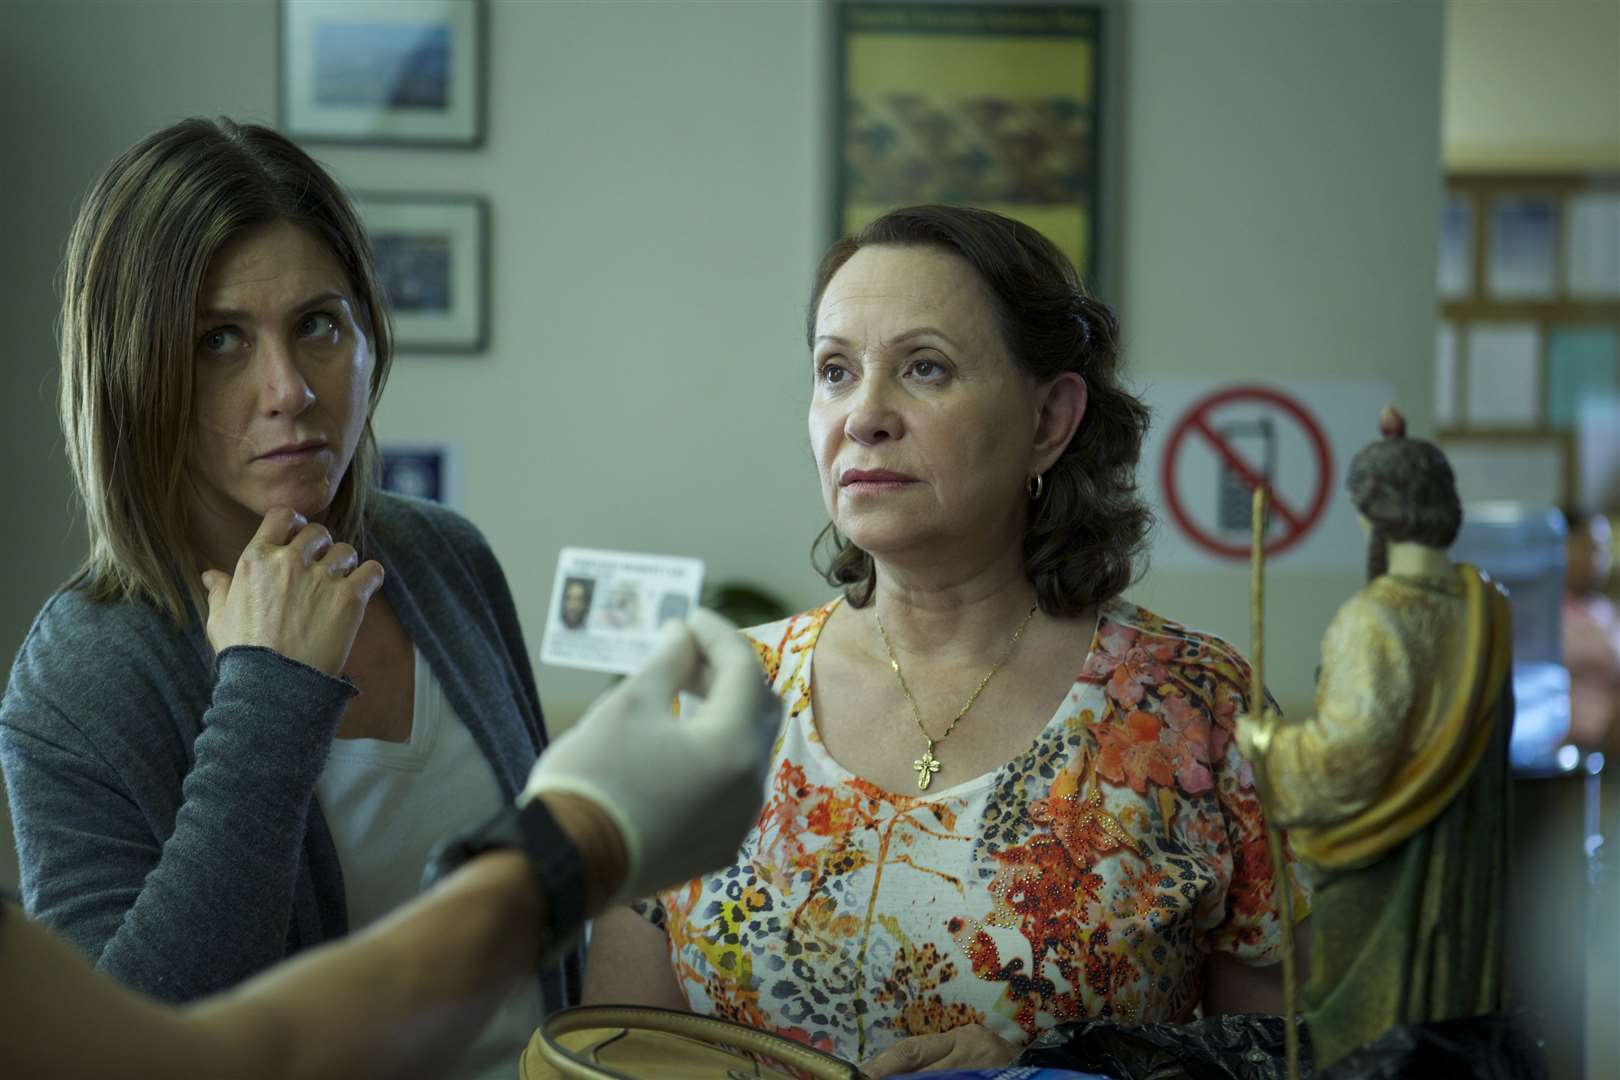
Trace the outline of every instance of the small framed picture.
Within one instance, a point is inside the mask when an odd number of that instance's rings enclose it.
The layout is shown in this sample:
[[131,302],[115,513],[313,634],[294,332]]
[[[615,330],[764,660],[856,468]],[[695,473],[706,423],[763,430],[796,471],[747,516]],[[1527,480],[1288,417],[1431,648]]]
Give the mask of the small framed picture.
[[1493,300],[1553,299],[1557,292],[1557,237],[1559,226],[1559,204],[1555,198],[1535,195],[1496,196],[1490,207],[1487,282]]
[[374,251],[378,274],[393,317],[396,351],[473,352],[485,347],[485,283],[487,259],[487,208],[484,199],[471,196],[420,196],[356,194],[355,203],[365,221]]
[[429,500],[457,509],[461,506],[461,456],[459,443],[425,443],[384,441],[381,445],[380,486],[383,490]]
[[480,0],[281,0],[280,125],[289,136],[302,140],[399,144],[478,145],[483,133],[482,16]]
[[1473,293],[1473,257],[1474,207],[1472,199],[1461,193],[1452,193],[1443,205],[1438,266],[1438,286],[1441,299],[1465,299]]
[[1620,298],[1620,189],[1606,189],[1573,194],[1567,202],[1565,252],[1565,277],[1569,291],[1576,298],[1590,300]]
[[1541,329],[1535,322],[1481,322],[1468,325],[1463,347],[1467,360],[1465,407],[1466,424],[1474,428],[1492,428],[1533,429],[1540,424],[1542,413],[1542,357],[1544,345]]

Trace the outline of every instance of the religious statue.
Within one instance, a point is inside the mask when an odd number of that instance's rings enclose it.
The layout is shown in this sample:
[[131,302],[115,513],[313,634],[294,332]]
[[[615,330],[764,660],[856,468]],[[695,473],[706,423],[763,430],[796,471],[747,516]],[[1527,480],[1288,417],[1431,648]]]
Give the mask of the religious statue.
[[1254,772],[1271,823],[1283,827],[1312,887],[1311,950],[1304,1010],[1318,1068],[1326,1067],[1392,1027],[1497,1012],[1502,1006],[1503,913],[1507,847],[1508,741],[1512,717],[1510,616],[1504,591],[1483,573],[1446,557],[1463,518],[1452,471],[1437,446],[1404,436],[1404,420],[1387,408],[1379,423],[1386,437],[1365,447],[1351,462],[1347,487],[1370,539],[1368,583],[1338,610],[1323,639],[1314,716],[1285,720],[1273,711],[1238,718],[1237,739]]

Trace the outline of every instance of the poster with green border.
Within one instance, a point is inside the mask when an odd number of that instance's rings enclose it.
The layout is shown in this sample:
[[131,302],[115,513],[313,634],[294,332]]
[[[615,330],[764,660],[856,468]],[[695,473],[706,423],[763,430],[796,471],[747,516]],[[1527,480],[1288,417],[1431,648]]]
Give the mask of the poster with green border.
[[919,203],[970,205],[993,210],[1038,228],[1066,254],[1089,282],[1096,270],[1101,10],[1097,7],[851,3],[838,5],[837,28],[835,227],[851,233],[893,207]]

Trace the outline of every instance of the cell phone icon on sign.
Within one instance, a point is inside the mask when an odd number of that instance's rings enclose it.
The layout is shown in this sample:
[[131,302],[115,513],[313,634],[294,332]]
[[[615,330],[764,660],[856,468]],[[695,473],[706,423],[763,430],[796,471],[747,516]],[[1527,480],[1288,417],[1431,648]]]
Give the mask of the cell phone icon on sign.
[[[1267,416],[1248,421],[1235,421],[1214,427],[1215,433],[1224,445],[1253,472],[1257,472],[1268,485],[1274,482],[1276,461],[1276,430],[1273,420]],[[1252,484],[1222,456],[1217,462],[1217,520],[1220,530],[1228,532],[1248,532],[1252,527]]]

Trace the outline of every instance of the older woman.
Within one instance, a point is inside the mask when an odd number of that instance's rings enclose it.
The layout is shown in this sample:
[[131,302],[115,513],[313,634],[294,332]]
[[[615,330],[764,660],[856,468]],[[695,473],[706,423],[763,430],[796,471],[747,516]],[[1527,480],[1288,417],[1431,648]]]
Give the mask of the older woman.
[[[429,846],[513,800],[546,740],[535,683],[503,573],[480,533],[453,512],[372,490],[376,459],[370,423],[392,360],[388,323],[363,226],[336,183],[296,146],[270,129],[191,119],[152,135],[115,160],[86,197],[68,246],[61,332],[61,419],[91,541],[83,572],[45,603],[17,658],[0,712],[0,745],[29,913],[74,942],[119,980],[167,1001],[187,1001],[233,985],[287,955],[366,925],[416,893]],[[542,1011],[541,987],[532,981],[509,1000],[468,1062],[507,1073]],[[542,980],[553,1003],[569,996],[561,972]]]
[[1084,292],[1069,262],[1033,229],[985,211],[921,206],[892,212],[828,250],[810,299],[811,441],[831,522],[829,580],[845,592],[826,606],[748,632],[788,709],[763,812],[736,865],[598,921],[586,997],[692,1008],[791,1035],[887,1073],[904,1069],[1005,1063],[1041,1029],[1084,1015],[1136,1022],[1186,1020],[1196,1010],[1275,1009],[1280,938],[1259,801],[1230,735],[1250,674],[1230,645],[1121,601],[1151,520],[1134,493],[1134,472],[1148,413],[1121,385],[1114,316]]

